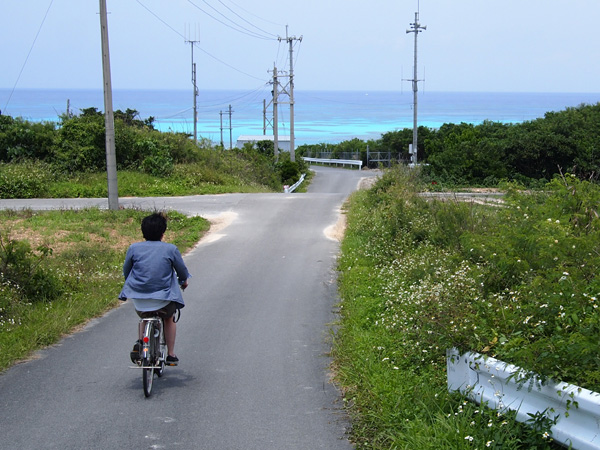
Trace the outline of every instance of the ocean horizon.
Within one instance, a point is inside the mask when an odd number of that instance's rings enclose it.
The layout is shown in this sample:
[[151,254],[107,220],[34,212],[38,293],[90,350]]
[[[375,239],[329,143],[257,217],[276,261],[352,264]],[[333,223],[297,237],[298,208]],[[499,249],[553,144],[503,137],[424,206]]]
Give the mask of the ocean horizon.
[[[355,138],[363,140],[377,140],[385,133],[413,126],[413,91],[311,91],[295,90],[294,125],[296,145],[322,143],[337,143]],[[543,117],[548,112],[600,102],[600,93],[446,92],[418,92],[418,125],[437,129],[445,123],[466,123],[479,124],[486,120],[505,123],[519,123]],[[268,107],[266,121],[263,112],[271,99],[270,87],[263,87],[253,91],[237,90],[200,90],[197,99],[197,123],[198,137],[234,146],[240,135],[272,135],[272,106]],[[15,89],[0,89],[0,113],[37,122],[47,121],[58,122],[69,106],[70,113],[79,114],[83,109],[93,107],[104,111],[103,93],[101,89]],[[175,90],[113,89],[113,110],[137,109],[141,118],[154,117],[156,129],[193,134],[193,90]],[[280,135],[289,135],[290,127],[289,104],[281,102],[278,107],[278,131]]]

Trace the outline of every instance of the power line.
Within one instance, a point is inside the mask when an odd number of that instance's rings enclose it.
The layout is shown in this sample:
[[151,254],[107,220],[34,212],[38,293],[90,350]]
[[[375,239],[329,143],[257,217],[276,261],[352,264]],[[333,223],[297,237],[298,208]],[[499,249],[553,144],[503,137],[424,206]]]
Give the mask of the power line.
[[187,38],[186,37],[174,28],[171,26],[165,21],[151,10],[139,0],[136,0],[137,3],[145,9],[152,15],[162,23],[174,32],[185,40]]
[[[199,50],[211,58],[237,72],[257,80],[264,81],[264,79],[254,76],[235,67],[223,61],[197,45],[195,45]],[[184,39],[185,42],[186,37],[170,25],[160,17],[151,10],[139,0],[135,0],[139,4],[157,19],[175,33]]]
[[[243,8],[243,7],[231,0],[228,1],[246,13],[264,22],[269,23],[273,25],[280,26],[285,26],[282,24],[276,23],[268,20],[256,15],[249,11]],[[218,1],[223,4],[224,3],[220,0]]]
[[248,24],[253,27],[264,33],[273,37],[274,38],[278,37],[277,36],[271,33],[264,30],[245,19],[234,11],[220,0],[218,0],[220,4],[221,4],[227,9],[240,19]]
[[[243,93],[236,97],[226,99],[219,103],[216,103],[204,105],[200,102],[200,107],[208,109],[212,108],[221,107],[225,104],[230,103],[235,103],[242,99],[243,99],[252,95],[254,99],[258,98],[257,93],[265,88],[269,84],[266,83],[250,91]],[[246,103],[251,104],[251,100]]]
[[219,19],[213,15],[206,11],[196,4],[190,0],[187,0],[190,4],[214,20],[231,29],[238,32],[258,39],[269,40],[274,40],[275,38],[271,36],[263,36],[236,23],[231,19],[227,17],[211,5],[206,2],[206,0],[202,0],[203,2],[226,20],[232,23],[233,26]]
[[43,19],[39,27],[35,37],[31,46],[24,62],[18,75],[17,78],[5,105],[4,107],[5,111],[10,101],[22,74],[30,56],[44,24],[50,10],[53,4],[53,0],[51,0]]

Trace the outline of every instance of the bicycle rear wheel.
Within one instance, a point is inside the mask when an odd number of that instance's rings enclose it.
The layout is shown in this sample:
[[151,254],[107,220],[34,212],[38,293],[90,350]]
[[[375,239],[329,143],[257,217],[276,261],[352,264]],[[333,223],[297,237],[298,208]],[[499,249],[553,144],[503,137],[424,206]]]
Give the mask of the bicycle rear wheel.
[[164,334],[164,321],[161,320],[160,325],[160,331],[159,335],[156,340],[157,356],[158,356],[157,361],[157,365],[160,367],[154,371],[158,377],[162,377],[164,373],[166,357],[167,355],[167,351]]
[[143,385],[144,393],[145,397],[149,397],[151,394],[153,382],[154,374],[154,369],[152,368],[143,368]]
[[143,351],[142,368],[142,377],[144,393],[145,397],[149,397],[151,394],[154,375],[154,344],[153,346],[154,338],[154,325],[151,321],[147,321],[144,328],[143,345],[145,346],[149,344],[147,351]]

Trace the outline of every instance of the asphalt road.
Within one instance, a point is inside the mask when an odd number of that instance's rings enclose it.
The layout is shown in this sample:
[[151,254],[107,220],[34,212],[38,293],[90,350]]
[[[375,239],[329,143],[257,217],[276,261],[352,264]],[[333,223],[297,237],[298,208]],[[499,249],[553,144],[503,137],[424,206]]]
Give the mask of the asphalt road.
[[[38,358],[15,366],[0,376],[0,449],[211,449],[277,450],[352,449],[346,435],[348,422],[342,410],[340,394],[330,380],[328,351],[331,321],[335,320],[336,289],[335,261],[340,244],[324,231],[337,223],[341,205],[362,179],[374,173],[327,168],[314,168],[317,174],[307,194],[240,194],[167,198],[120,199],[121,204],[160,209],[170,208],[215,219],[214,231],[184,258],[193,276],[184,296],[186,304],[178,328],[176,351],[181,361],[178,367],[167,367],[163,377],[155,380],[152,397],[144,398],[140,370],[131,368],[128,354],[136,337],[137,318],[129,301],[51,348],[39,352]],[[74,199],[70,200],[0,201],[1,209],[29,207],[36,209],[106,206],[107,200]]]

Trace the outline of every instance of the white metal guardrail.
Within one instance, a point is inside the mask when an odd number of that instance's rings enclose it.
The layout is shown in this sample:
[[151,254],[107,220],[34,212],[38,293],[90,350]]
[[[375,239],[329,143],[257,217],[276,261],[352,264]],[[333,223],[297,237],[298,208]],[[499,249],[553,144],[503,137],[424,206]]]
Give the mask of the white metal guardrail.
[[359,167],[361,171],[363,163],[362,160],[353,160],[335,159],[313,158],[307,157],[303,157],[303,161],[312,162],[324,164],[335,164],[336,166],[341,165],[343,166],[348,165],[354,165]]
[[600,394],[574,385],[550,382],[543,385],[537,377],[523,381],[526,373],[523,369],[493,358],[470,352],[460,355],[456,349],[447,350],[447,365],[448,387],[449,391],[459,391],[474,401],[487,404],[491,408],[502,410],[510,409],[516,411],[518,420],[524,422],[531,419],[530,414],[536,415],[544,412],[549,419],[558,421],[551,427],[552,437],[555,441],[578,450],[600,450]]
[[298,182],[297,182],[291,186],[284,185],[284,193],[289,193],[294,192],[295,188],[296,190],[304,180],[306,174],[302,174]]

